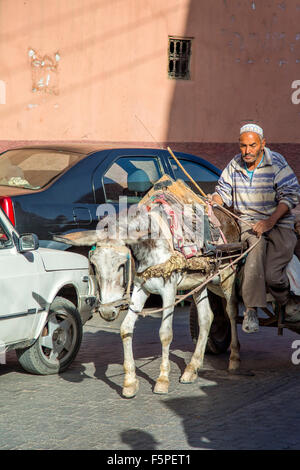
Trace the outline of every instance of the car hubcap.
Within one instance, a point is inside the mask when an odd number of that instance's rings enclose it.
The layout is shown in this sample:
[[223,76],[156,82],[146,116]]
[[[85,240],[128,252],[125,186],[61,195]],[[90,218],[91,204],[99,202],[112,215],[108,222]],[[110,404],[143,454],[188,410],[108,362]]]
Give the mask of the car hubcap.
[[43,334],[40,339],[40,346],[43,354],[46,359],[53,364],[57,364],[58,362],[67,360],[74,348],[76,340],[76,325],[72,316],[66,313],[65,314],[54,312],[49,314],[47,325],[45,326]]

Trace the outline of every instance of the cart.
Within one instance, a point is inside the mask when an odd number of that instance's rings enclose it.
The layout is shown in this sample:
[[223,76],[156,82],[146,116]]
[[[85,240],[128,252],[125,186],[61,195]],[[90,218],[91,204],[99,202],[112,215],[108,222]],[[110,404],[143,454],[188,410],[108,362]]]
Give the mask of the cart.
[[[229,319],[226,312],[226,300],[223,298],[208,290],[208,295],[211,307],[214,314],[214,319],[211,326],[206,348],[206,352],[216,355],[226,352],[231,342],[231,327]],[[284,314],[283,310],[269,294],[267,297],[269,308],[258,309],[259,321],[259,325],[262,327],[273,327],[277,329],[277,334],[281,336],[283,335],[283,330],[287,328],[295,332],[300,334],[300,322],[288,323],[284,321]],[[196,305],[192,299],[190,306],[190,332],[193,342],[196,343],[199,333],[198,317]],[[240,312],[237,317],[237,323],[241,324],[243,320],[243,317]]]

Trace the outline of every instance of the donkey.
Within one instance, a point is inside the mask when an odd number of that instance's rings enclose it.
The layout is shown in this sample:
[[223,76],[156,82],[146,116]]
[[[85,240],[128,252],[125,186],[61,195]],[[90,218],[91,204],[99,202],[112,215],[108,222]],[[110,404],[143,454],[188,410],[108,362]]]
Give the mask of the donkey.
[[[112,238],[102,230],[79,232],[60,237],[55,237],[55,240],[77,246],[96,246],[89,253],[90,266],[94,269],[99,288],[99,299],[96,308],[105,320],[110,321],[116,319],[122,307],[128,306],[128,312],[121,325],[120,333],[123,342],[125,379],[122,392],[124,397],[130,398],[135,396],[140,386],[135,371],[135,365],[132,348],[132,340],[135,323],[143,309],[145,303],[150,294],[161,295],[163,307],[161,326],[159,332],[162,348],[162,358],[159,375],[154,388],[154,393],[163,394],[168,393],[169,385],[169,350],[173,335],[172,328],[172,321],[176,294],[178,290],[191,290],[200,285],[207,277],[207,272],[200,271],[192,272],[176,269],[167,276],[143,278],[143,274],[149,269],[171,262],[174,251],[170,229],[164,217],[160,217],[160,224],[164,235],[157,238],[147,238],[147,233],[137,231],[124,235],[124,227],[119,227],[119,238]],[[225,268],[220,276],[207,286],[226,299],[226,310],[231,326],[231,337],[229,365],[229,371],[237,371],[240,365],[239,346],[236,321],[238,303],[235,293],[235,282],[236,274],[232,267],[226,268],[228,261],[222,263]],[[199,334],[195,349],[191,359],[180,379],[180,383],[192,383],[197,379],[199,369],[202,365],[209,332],[214,316],[210,306],[206,286],[192,296],[197,307],[199,327]],[[125,294],[129,292],[131,271],[130,262],[133,258],[135,266],[135,273],[131,298],[129,304]],[[128,221],[128,225],[142,227],[141,213]],[[221,213],[219,217],[223,230],[228,232],[228,216]],[[155,212],[150,211],[150,218],[154,218]]]

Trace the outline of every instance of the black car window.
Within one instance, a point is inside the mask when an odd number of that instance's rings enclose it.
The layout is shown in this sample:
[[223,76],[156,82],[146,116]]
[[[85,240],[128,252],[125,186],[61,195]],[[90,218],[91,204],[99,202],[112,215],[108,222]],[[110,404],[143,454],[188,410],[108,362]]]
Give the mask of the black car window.
[[112,165],[106,172],[103,177],[103,184],[106,200],[106,202],[119,202],[119,196],[127,196],[127,203],[138,203],[144,195],[163,174],[159,159],[154,157],[142,157],[121,157],[115,161]]
[[[198,185],[205,193],[212,193],[214,190],[217,181],[219,177],[218,175],[206,167],[199,163],[192,161],[178,158],[179,162],[188,173]],[[198,192],[196,188],[186,175],[178,165],[174,159],[170,158],[170,163],[172,167],[176,179],[181,179],[187,183],[193,191]]]

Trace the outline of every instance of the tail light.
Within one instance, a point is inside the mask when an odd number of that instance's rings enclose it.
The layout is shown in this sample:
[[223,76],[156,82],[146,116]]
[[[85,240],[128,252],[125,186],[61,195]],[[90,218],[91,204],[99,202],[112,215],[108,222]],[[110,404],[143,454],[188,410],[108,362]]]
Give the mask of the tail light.
[[12,201],[10,197],[0,197],[0,206],[7,216],[13,225],[15,225],[15,221],[14,210]]

